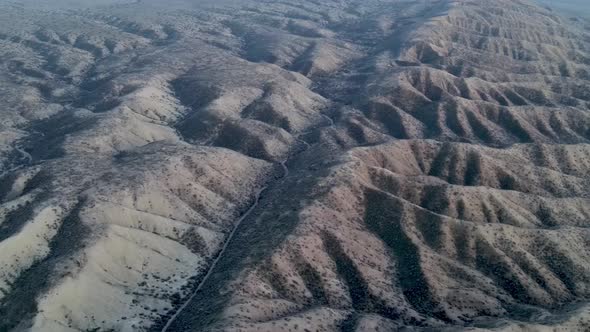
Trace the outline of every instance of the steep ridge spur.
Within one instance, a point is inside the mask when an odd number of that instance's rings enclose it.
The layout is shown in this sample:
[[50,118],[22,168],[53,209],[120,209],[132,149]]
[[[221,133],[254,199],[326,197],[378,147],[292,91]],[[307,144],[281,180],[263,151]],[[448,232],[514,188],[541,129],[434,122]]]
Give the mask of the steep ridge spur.
[[223,1],[210,8],[179,1],[159,6],[152,0],[79,10],[35,9],[11,3],[0,3],[0,96],[5,106],[0,132],[0,330],[103,331],[191,331],[370,331],[470,329],[520,330],[558,327],[573,330],[588,329],[589,250],[589,123],[590,37],[587,21],[566,19],[521,0],[330,1]]
[[[250,331],[301,330],[342,331],[395,330],[406,327],[455,331],[461,329],[522,330],[558,327],[574,331],[588,329],[589,250],[589,177],[590,129],[587,97],[589,34],[586,23],[571,21],[525,1],[449,1],[447,11],[432,13],[426,22],[417,23],[420,11],[390,20],[389,30],[379,32],[372,24],[384,24],[383,16],[363,22],[363,33],[339,30],[341,39],[355,35],[358,48],[364,55],[330,76],[310,75],[319,93],[336,104],[328,113],[336,124],[311,137],[311,148],[291,163],[296,175],[310,179],[292,183],[275,201],[247,220],[242,234],[236,234],[234,247],[202,293],[197,295],[172,325],[173,330]],[[412,33],[393,29],[406,24],[416,28]],[[392,40],[405,46],[390,45]]]
[[[169,12],[158,16],[152,8],[137,4],[70,12],[26,9],[2,3],[2,87],[2,100],[6,102],[2,132],[2,157],[0,233],[0,330],[24,329],[61,331],[82,330],[144,330],[192,291],[240,217],[256,199],[257,192],[280,173],[280,162],[293,146],[301,145],[287,131],[259,121],[245,119],[241,125],[241,110],[251,102],[263,96],[269,101],[268,112],[281,107],[289,100],[298,100],[298,108],[305,116],[296,125],[303,129],[321,120],[315,109],[321,106],[322,98],[306,90],[307,78],[271,65],[249,63],[202,40],[211,35],[187,29],[203,27],[197,15]],[[184,105],[183,83],[191,71],[210,72],[210,82],[235,94],[214,95],[211,107],[204,109],[193,103]],[[212,125],[210,144],[200,144],[182,128],[194,111],[223,116],[220,138]],[[208,67],[234,66],[233,71],[215,75],[200,59],[210,59]],[[234,145],[231,129],[245,131],[240,142],[246,146]],[[248,73],[250,80],[234,80],[237,73]],[[185,24],[184,34],[178,33],[174,24]]]
[[[286,170],[284,160],[307,145],[297,137],[326,122],[321,111],[327,107],[327,100],[310,90],[311,81],[305,76],[274,64],[244,60],[242,38],[231,23],[239,21],[235,11],[194,7],[188,4],[172,4],[165,8],[149,1],[77,10],[25,7],[11,3],[1,4],[1,97],[5,104],[0,143],[2,159],[0,226],[0,330],[144,330],[179,306],[194,290],[239,220],[258,198],[256,194]],[[310,49],[308,53],[295,56],[303,63],[307,57],[325,61],[321,71],[328,71],[342,61],[334,52],[344,49],[349,57],[356,52],[306,27],[292,21],[294,9],[287,15],[278,15],[279,26],[275,30],[299,31],[292,37]],[[276,4],[280,14],[288,5]]]

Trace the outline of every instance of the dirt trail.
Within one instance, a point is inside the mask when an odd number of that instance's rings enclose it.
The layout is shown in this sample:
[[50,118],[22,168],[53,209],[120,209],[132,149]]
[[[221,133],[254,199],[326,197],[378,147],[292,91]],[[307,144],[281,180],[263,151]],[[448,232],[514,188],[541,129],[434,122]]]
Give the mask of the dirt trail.
[[[409,22],[405,23],[387,39],[383,41],[383,44],[377,47],[380,53],[382,47],[393,47],[393,52],[397,58],[403,48],[410,32],[428,20],[446,10],[448,1],[442,0],[435,5],[423,11],[418,17],[406,18],[401,21],[403,22],[410,20]],[[268,185],[260,190],[253,205],[250,208],[239,220],[227,239],[222,248],[205,276],[191,295],[178,309],[161,330],[161,332],[167,332],[177,318],[189,305],[201,290],[204,285],[212,274],[227,248],[233,239],[241,223],[256,209],[259,204],[261,194],[268,189]],[[289,174],[289,168],[286,164],[296,155],[291,155],[283,161],[279,163],[283,169],[283,174],[279,180],[286,178]],[[321,116],[325,121],[323,128],[331,128],[335,126],[335,121],[330,117],[322,113]],[[304,151],[312,147],[306,141],[302,140],[298,137],[296,141],[301,141],[305,147]],[[304,136],[307,132],[300,135]]]
[[259,203],[261,195],[266,189],[267,191],[268,186],[265,186],[258,191],[256,195],[254,203],[250,207],[240,218],[235,225],[217,256],[209,268],[207,273],[194,291],[191,295],[178,309],[174,314],[168,321],[161,331],[164,332],[168,331],[168,330],[171,325],[187,306],[198,293],[206,282],[219,261],[223,255],[228,246],[242,222],[255,210]]
[[[161,332],[167,332],[179,315],[185,310],[209,279],[226,250],[233,239],[243,221],[247,219],[258,206],[262,195],[269,187],[272,183],[265,186],[258,191],[255,197],[255,201],[245,213],[239,219],[229,235],[223,246],[217,255],[215,259],[209,268],[206,274],[193,292],[181,306],[176,311],[169,319],[161,330]],[[283,161],[280,164],[283,170],[283,175],[277,180],[285,179],[289,174],[289,168],[287,165],[290,159],[310,148],[311,145],[297,136],[297,141],[303,142],[305,149],[295,154],[288,157]],[[335,126],[333,119],[323,114],[321,116],[328,121],[328,128]]]

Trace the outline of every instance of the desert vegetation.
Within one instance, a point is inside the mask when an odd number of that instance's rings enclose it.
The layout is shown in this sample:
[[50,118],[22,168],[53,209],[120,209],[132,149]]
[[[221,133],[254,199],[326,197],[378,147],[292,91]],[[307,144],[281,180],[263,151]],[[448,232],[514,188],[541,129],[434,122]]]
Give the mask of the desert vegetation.
[[551,330],[584,331],[589,327],[590,212],[590,32],[586,18],[573,18],[523,0],[331,1],[171,1],[59,1],[38,6],[27,0],[0,3],[0,98],[3,107],[0,128],[0,331],[366,331]]

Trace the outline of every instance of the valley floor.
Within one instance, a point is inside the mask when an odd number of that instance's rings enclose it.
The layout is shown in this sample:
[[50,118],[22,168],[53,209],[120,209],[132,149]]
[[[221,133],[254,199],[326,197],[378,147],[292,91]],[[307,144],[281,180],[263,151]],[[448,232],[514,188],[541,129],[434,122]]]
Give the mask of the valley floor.
[[573,20],[524,0],[316,1],[170,2],[165,6],[149,0],[110,2],[72,8],[66,2],[37,8],[26,2],[0,3],[0,209],[0,331],[543,331],[584,331],[590,328],[590,152],[590,23],[581,18]]

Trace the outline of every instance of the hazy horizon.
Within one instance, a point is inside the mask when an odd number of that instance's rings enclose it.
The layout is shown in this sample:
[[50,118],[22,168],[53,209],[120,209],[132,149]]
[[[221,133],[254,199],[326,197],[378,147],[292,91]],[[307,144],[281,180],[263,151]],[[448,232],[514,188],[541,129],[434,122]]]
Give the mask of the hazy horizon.
[[286,331],[295,332],[472,331],[590,331],[590,6],[586,0],[197,0],[0,0],[0,332],[74,332],[78,331],[157,332]]
[[561,10],[567,12],[568,14],[572,14],[584,16],[590,16],[590,3],[586,0],[536,0],[537,2],[550,7],[554,9]]

